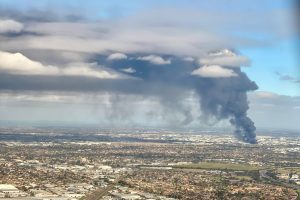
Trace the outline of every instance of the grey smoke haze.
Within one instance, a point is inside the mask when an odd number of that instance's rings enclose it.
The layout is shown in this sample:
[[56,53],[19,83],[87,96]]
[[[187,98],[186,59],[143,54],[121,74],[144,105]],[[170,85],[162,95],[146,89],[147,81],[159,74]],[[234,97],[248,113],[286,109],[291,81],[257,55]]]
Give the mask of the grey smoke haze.
[[[183,120],[178,124],[174,123],[173,127],[183,126],[187,125],[196,120],[192,114],[192,107],[187,106],[183,103],[189,92],[193,92],[199,99],[199,103],[203,118],[221,120],[228,119],[235,128],[235,134],[239,139],[249,143],[256,143],[254,122],[246,115],[249,108],[247,98],[247,92],[252,91],[257,89],[257,85],[253,82],[243,73],[239,67],[235,67],[226,66],[221,69],[231,70],[236,75],[231,77],[223,76],[222,72],[210,72],[207,74],[192,75],[193,71],[203,68],[196,60],[192,62],[181,57],[161,55],[158,60],[170,60],[170,63],[159,64],[159,61],[154,64],[148,60],[140,60],[141,55],[130,54],[128,58],[111,60],[106,56],[100,55],[94,58],[93,62],[105,65],[107,69],[113,70],[116,73],[123,73],[124,67],[130,66],[133,70],[128,77],[117,79],[101,79],[93,77],[72,76],[60,75],[62,76],[36,75],[26,75],[3,73],[0,74],[0,90],[28,91],[57,91],[92,92],[107,92],[115,94],[130,94],[146,97],[156,97],[165,108],[165,112],[174,113],[179,112],[184,116]],[[130,115],[129,111],[125,109],[121,98],[117,95],[109,100],[111,101],[113,112],[106,117],[125,119]],[[134,107],[131,111],[134,112]]]

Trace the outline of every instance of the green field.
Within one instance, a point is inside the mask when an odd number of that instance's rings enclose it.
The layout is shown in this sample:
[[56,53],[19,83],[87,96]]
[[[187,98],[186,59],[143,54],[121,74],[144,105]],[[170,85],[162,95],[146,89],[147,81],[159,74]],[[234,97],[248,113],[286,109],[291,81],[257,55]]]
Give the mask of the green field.
[[240,171],[252,171],[262,169],[262,167],[255,166],[243,164],[238,164],[224,163],[206,162],[200,162],[202,163],[183,165],[178,165],[172,166],[173,168],[188,169],[206,169],[219,170],[223,170]]

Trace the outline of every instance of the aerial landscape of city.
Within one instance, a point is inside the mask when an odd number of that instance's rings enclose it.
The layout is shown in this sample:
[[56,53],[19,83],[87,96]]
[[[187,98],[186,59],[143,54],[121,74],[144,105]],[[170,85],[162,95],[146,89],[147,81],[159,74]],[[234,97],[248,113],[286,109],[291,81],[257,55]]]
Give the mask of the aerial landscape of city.
[[1,168],[0,173],[1,180],[0,189],[1,198],[26,199],[159,199],[165,200],[178,199],[238,199],[245,197],[252,199],[297,199],[300,186],[300,136],[259,136],[257,145],[246,144],[225,133],[218,134],[164,130],[119,129],[98,129],[80,130],[72,128],[7,128],[0,131],[1,142],[0,161]]
[[109,0],[0,0],[0,200],[300,200],[300,1],[296,0]]

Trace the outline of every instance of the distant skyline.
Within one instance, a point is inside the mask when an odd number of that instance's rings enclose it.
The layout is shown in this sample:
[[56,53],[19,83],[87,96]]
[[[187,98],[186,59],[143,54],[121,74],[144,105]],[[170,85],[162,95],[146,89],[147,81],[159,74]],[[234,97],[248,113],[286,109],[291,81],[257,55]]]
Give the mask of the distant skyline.
[[[251,118],[257,127],[300,130],[300,57],[300,41],[297,11],[298,7],[296,0],[214,0],[206,1],[184,0],[148,0],[100,1],[66,0],[57,1],[45,0],[0,0],[0,121],[48,121],[89,123],[103,125],[135,125],[201,127],[230,127],[228,120],[232,118],[231,124],[238,129],[247,129],[247,115]],[[248,93],[248,99],[243,95]]]

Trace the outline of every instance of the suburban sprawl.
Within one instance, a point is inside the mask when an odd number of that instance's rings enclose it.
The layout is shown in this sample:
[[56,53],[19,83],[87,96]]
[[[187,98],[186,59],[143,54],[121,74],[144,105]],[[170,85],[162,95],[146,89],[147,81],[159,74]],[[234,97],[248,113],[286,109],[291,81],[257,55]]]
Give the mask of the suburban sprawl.
[[55,128],[49,127],[45,128],[0,128],[0,199],[19,200],[98,200],[116,200],[155,199],[165,200],[186,199],[285,199],[299,199],[300,187],[300,137],[287,135],[277,136],[257,136],[258,144],[248,144],[238,141],[234,136],[224,133],[219,134],[210,132],[133,129],[95,129]]

